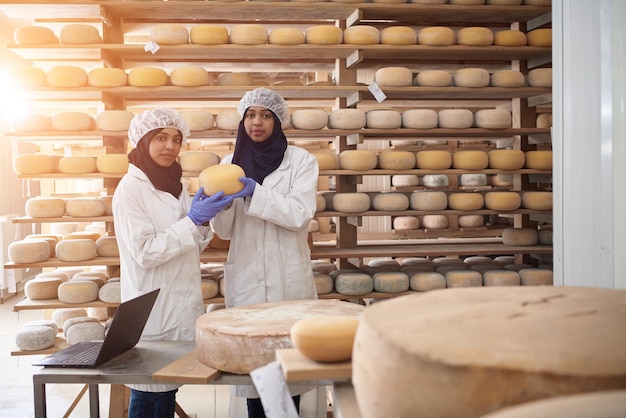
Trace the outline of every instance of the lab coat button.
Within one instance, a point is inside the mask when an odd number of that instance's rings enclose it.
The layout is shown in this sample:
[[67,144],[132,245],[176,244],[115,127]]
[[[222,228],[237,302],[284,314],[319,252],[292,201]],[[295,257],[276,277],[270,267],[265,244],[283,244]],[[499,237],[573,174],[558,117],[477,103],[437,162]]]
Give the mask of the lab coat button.
[[262,250],[261,249],[257,249],[257,254],[261,254],[262,252]]
[[265,284],[265,282],[263,281],[261,281],[259,282],[260,286],[264,286]]

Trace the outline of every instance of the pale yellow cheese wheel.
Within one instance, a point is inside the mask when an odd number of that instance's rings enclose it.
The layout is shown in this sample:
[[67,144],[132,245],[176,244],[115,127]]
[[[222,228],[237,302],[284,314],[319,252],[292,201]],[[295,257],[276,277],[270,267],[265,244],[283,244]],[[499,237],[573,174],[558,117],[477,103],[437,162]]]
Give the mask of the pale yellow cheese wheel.
[[311,44],[330,45],[341,44],[343,40],[343,32],[341,28],[333,25],[314,25],[306,29],[305,34],[306,43]]
[[371,150],[344,150],[339,155],[339,164],[341,169],[348,170],[359,170],[359,171],[375,169],[378,163],[378,158],[375,152]]
[[488,168],[489,160],[487,152],[480,150],[459,150],[452,153],[452,166],[457,169],[463,169],[474,170]]
[[245,173],[241,167],[235,164],[218,164],[206,168],[198,175],[199,186],[204,188],[204,194],[210,196],[220,191],[223,191],[225,195],[228,195],[236,193],[242,190],[244,186],[239,179],[241,177],[245,177]]
[[58,165],[59,172],[69,174],[78,174],[93,173],[97,172],[96,157],[80,156],[68,156],[60,159]]
[[19,241],[14,241],[9,244],[7,249],[9,260],[16,264],[35,263],[46,261],[50,256],[50,245],[47,240],[34,238],[32,239],[27,239]]
[[96,161],[96,166],[97,172],[103,173],[116,174],[126,173],[128,170],[129,163],[127,154],[105,154],[97,156]]
[[412,71],[406,67],[383,67],[376,70],[374,80],[380,86],[400,87],[411,86],[413,77]]
[[196,172],[198,173],[211,166],[219,164],[220,158],[217,154],[209,151],[186,151],[181,153],[179,159],[183,172]]
[[53,87],[65,88],[82,87],[88,85],[88,74],[86,70],[78,66],[64,65],[50,67],[46,73],[46,82],[48,86]]
[[399,111],[392,109],[373,109],[366,112],[366,128],[375,129],[396,129],[401,127],[402,123],[402,115]]
[[523,87],[526,83],[526,79],[524,75],[521,71],[517,70],[499,70],[492,73],[490,81],[491,86],[498,87],[508,87],[512,88],[519,87]]
[[483,27],[467,27],[459,29],[456,35],[458,45],[477,46],[487,46],[493,44],[494,36],[493,32],[489,28]]
[[402,127],[412,129],[432,129],[438,127],[438,115],[436,111],[432,109],[409,109],[402,112]]
[[[59,261],[68,262],[77,262],[90,260],[97,257],[97,249],[95,241],[93,239],[83,238],[79,238],[75,239],[64,239],[58,242],[56,246],[56,254]],[[97,296],[97,289],[96,291],[96,298]]]
[[510,111],[499,108],[493,109],[483,109],[479,110],[474,114],[475,124],[476,127],[486,129],[503,129],[510,128],[512,123],[512,116]]
[[482,274],[479,272],[471,270],[459,270],[457,266],[450,266],[449,271],[445,272],[446,284],[446,288],[471,287],[477,287],[482,286]]
[[337,193],[332,196],[332,210],[340,212],[346,212],[350,213],[359,212],[364,212],[369,210],[371,201],[370,202],[370,197],[367,193],[357,192],[352,193]]
[[537,116],[536,121],[536,127],[539,128],[548,128],[552,127],[552,114],[550,113],[542,113]]
[[430,87],[446,87],[450,85],[452,81],[452,75],[450,72],[443,70],[423,70],[418,73],[415,77],[415,84],[419,86]]
[[149,36],[152,42],[163,45],[176,45],[189,43],[189,33],[187,29],[184,25],[175,23],[165,23],[161,24],[158,24],[151,28]]
[[176,68],[170,73],[170,81],[172,85],[187,87],[205,86],[211,84],[211,78],[208,72],[202,67],[198,65],[188,65]]
[[128,74],[128,83],[130,86],[141,87],[158,87],[168,85],[168,75],[163,69],[154,67],[138,67],[130,70]]
[[484,217],[481,215],[462,215],[458,217],[458,221],[459,227],[464,228],[476,228],[484,226]]
[[498,149],[489,151],[488,155],[489,159],[489,167],[494,169],[515,170],[523,168],[525,163],[525,151],[509,149]]
[[527,43],[527,38],[525,33],[518,30],[512,30],[509,29],[505,30],[495,31],[493,44],[499,46],[525,46]]
[[487,87],[490,82],[490,74],[486,69],[482,68],[461,68],[463,69],[456,70],[453,75],[453,81],[455,86],[460,87]]
[[8,82],[12,85],[26,88],[33,87],[41,87],[46,85],[46,74],[42,69],[34,67],[27,67],[22,66],[18,67],[14,67],[6,68],[4,74]]
[[16,44],[28,45],[45,44],[58,44],[59,40],[55,34],[50,28],[43,26],[20,26],[14,30],[14,39]]
[[531,31],[527,33],[527,42],[529,46],[552,47],[552,28],[538,28]]
[[24,292],[26,297],[31,300],[40,300],[57,299],[58,295],[58,288],[63,281],[62,279],[53,277],[48,277],[44,278],[37,278],[27,281],[24,286]]
[[127,85],[128,81],[128,74],[123,69],[117,68],[97,68],[89,71],[88,76],[88,83],[90,86],[101,87],[118,87]]
[[113,196],[111,195],[106,195],[108,196],[103,196],[97,197],[101,200],[102,200],[105,206],[105,216],[109,216],[112,215],[112,200]]
[[442,274],[437,272],[419,271],[411,274],[409,279],[410,289],[419,292],[423,292],[438,289],[442,289],[446,287],[446,283],[445,276]]
[[520,276],[518,272],[514,271],[499,269],[493,269],[495,270],[490,270],[483,273],[483,286],[520,286]]
[[400,216],[393,218],[393,230],[412,230],[419,229],[419,218],[414,216]]
[[49,116],[41,114],[30,113],[25,115],[15,117],[10,120],[10,126],[13,131],[30,131],[34,132],[39,131],[47,131],[51,129],[51,120]]
[[528,84],[533,87],[537,87],[552,88],[552,68],[537,68],[529,71],[527,78]]
[[239,114],[237,110],[233,109],[221,110],[216,116],[215,123],[217,128],[221,130],[237,130],[240,122],[242,118]]
[[430,211],[445,210],[448,205],[448,198],[446,193],[442,191],[413,191],[410,196],[410,207],[415,210]]
[[418,31],[418,36],[417,40],[418,44],[424,45],[439,46],[444,46],[453,45],[456,41],[456,36],[454,32],[451,28],[443,26],[432,26],[430,27],[424,27]]
[[443,109],[438,112],[438,123],[440,128],[457,129],[463,129],[472,127],[474,122],[474,114],[468,109]]
[[522,199],[521,203],[522,207],[527,209],[540,210],[552,210],[553,204],[553,199],[552,192],[548,191],[526,191],[522,193]]
[[348,44],[352,44],[367,45],[376,44],[380,43],[380,32],[377,27],[369,25],[356,25],[344,29],[343,34],[343,43]]
[[485,207],[491,210],[506,211],[510,211],[518,209],[521,205],[521,197],[518,192],[508,191],[498,191],[496,192],[487,192],[484,197],[485,201]]
[[312,155],[316,158],[318,165],[320,171],[327,170],[333,170],[337,168],[337,157],[333,154],[326,153],[320,152],[313,152]]
[[332,129],[360,129],[366,127],[366,115],[364,111],[360,109],[334,109],[329,113],[328,127]]
[[99,257],[119,257],[119,250],[116,237],[114,236],[100,236],[96,241],[96,252]]
[[102,38],[97,28],[91,25],[78,23],[66,24],[61,28],[59,37],[61,44],[98,44],[102,43]]
[[358,318],[339,315],[319,315],[308,318],[301,319],[294,323],[290,330],[290,337],[295,348],[304,356],[314,361],[324,363],[328,363],[348,361],[351,357],[354,338],[358,324]]
[[388,45],[412,45],[417,43],[417,32],[412,27],[408,26],[389,26],[380,30],[380,43]]
[[416,152],[416,165],[418,169],[431,169],[436,170],[447,169],[452,166],[452,155],[450,151],[446,150],[425,150]]
[[272,44],[285,45],[296,45],[305,43],[305,35],[303,31],[297,28],[289,27],[282,27],[271,30],[268,37],[268,43]]
[[115,282],[109,281],[100,288],[98,292],[98,299],[103,302],[110,303],[121,303],[121,285],[119,281]]
[[209,299],[216,297],[219,293],[219,286],[216,280],[210,279],[202,279],[201,282],[202,297],[204,300]]
[[191,131],[195,131],[208,130],[213,129],[215,123],[215,119],[214,115],[210,112],[203,110],[184,110],[179,112],[181,116],[185,121]]
[[254,81],[252,75],[248,73],[222,73],[217,76],[216,84],[219,86],[250,86],[254,84]]
[[200,24],[192,26],[189,32],[190,40],[192,44],[214,45],[227,44],[229,39],[228,29],[225,26],[217,24]]
[[323,129],[328,124],[328,116],[327,112],[321,109],[296,109],[291,115],[291,125],[296,129],[301,129],[314,130]]
[[326,210],[326,199],[324,196],[320,195],[316,195],[316,212],[320,212]]
[[[65,321],[63,325],[63,333],[67,338],[68,331],[71,327],[77,324],[81,324],[89,322],[94,323],[98,323],[99,326],[98,318],[97,320],[95,317],[89,316],[82,316],[84,317],[80,317],[70,318]],[[89,313],[89,309],[88,307],[88,311]]]
[[443,215],[424,215],[422,219],[422,224],[425,229],[447,229],[449,224],[447,216]]
[[126,110],[106,110],[97,114],[95,120],[97,129],[107,131],[127,131],[130,125],[130,122],[134,116],[134,113]]
[[86,131],[93,130],[96,126],[95,118],[88,114],[83,112],[67,111],[62,112],[58,112],[51,117],[51,126],[53,130],[66,131]]
[[409,198],[405,194],[398,192],[385,192],[383,193],[376,193],[371,199],[371,205],[374,210],[383,211],[403,211],[409,209]]
[[37,154],[18,154],[13,159],[13,169],[15,173],[25,175],[53,173],[56,169],[56,161],[51,155]]
[[401,170],[414,169],[416,162],[416,157],[414,153],[409,151],[393,150],[383,150],[378,156],[378,166],[382,169]]
[[233,44],[252,45],[263,44],[267,43],[268,37],[268,32],[265,26],[258,24],[238,24],[231,27],[230,32],[230,42]]
[[66,203],[64,199],[55,197],[35,197],[27,200],[25,206],[25,211],[28,216],[34,218],[45,218],[60,217],[64,215],[66,211]]
[[75,217],[98,217],[104,215],[106,208],[104,202],[100,199],[93,197],[73,197],[66,200],[66,212],[68,216]]
[[448,195],[448,205],[450,209],[457,210],[464,210],[469,211],[482,209],[484,204],[484,199],[482,194],[475,192],[455,192]]
[[536,268],[525,268],[519,270],[518,273],[520,276],[520,281],[522,286],[553,286],[553,271],[548,269]]
[[525,167],[531,169],[537,169],[548,170],[552,169],[552,151],[548,150],[537,150],[533,151],[527,151],[525,154]]
[[93,241],[94,243],[100,238],[101,234],[97,232],[91,231],[76,231],[71,233],[65,234],[62,238],[62,240],[89,239]]
[[[73,281],[65,282],[60,285],[58,289],[58,297],[60,302],[72,304],[87,303],[92,302],[98,299],[98,294],[99,288],[98,284],[92,281]],[[75,262],[79,260],[71,260]]]
[[530,228],[507,228],[503,230],[502,235],[503,245],[521,246],[532,246],[538,244],[538,234],[536,229]]

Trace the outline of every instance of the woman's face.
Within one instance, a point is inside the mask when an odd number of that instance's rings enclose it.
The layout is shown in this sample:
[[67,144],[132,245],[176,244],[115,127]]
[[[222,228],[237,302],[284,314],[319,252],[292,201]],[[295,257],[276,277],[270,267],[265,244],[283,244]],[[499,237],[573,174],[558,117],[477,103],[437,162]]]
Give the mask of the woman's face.
[[266,141],[271,135],[274,129],[275,121],[272,112],[267,108],[255,106],[251,106],[246,111],[244,117],[244,125],[246,132],[254,142],[260,143]]
[[169,167],[175,162],[179,154],[182,144],[182,136],[178,130],[173,128],[164,128],[151,138],[149,145],[149,153],[151,158],[161,167]]

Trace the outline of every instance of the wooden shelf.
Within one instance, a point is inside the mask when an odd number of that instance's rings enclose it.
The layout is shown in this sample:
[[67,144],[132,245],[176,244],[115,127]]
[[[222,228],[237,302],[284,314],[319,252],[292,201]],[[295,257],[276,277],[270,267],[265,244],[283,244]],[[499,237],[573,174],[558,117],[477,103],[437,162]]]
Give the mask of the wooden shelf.
[[552,170],[526,169],[513,170],[491,169],[488,168],[475,170],[457,169],[450,168],[452,169],[443,169],[439,170],[423,169],[392,170],[388,169],[360,170],[343,170],[339,169],[333,170],[323,170],[319,172],[319,176],[332,176],[369,175],[396,175],[400,174],[405,175],[419,175],[421,176],[429,174],[461,175],[464,174],[486,174],[490,175],[499,174],[550,174]]
[[5,269],[39,268],[51,267],[74,266],[115,266],[120,264],[119,257],[97,257],[91,260],[72,262],[63,262],[54,257],[51,257],[47,261],[36,263],[22,263],[18,264],[10,262],[4,264]]
[[25,298],[14,305],[13,311],[47,309],[59,309],[71,307],[74,308],[87,308],[91,307],[96,308],[115,308],[120,304],[116,303],[111,303],[103,302],[99,300],[91,302],[85,303],[70,304],[61,302],[57,299],[41,300],[32,300]]
[[484,215],[501,214],[506,213],[507,215],[522,214],[553,214],[550,210],[546,211],[542,211],[527,209],[518,209],[513,211],[507,212],[498,211],[486,209],[481,209],[479,210],[450,210],[428,211],[411,210],[399,211],[380,211],[374,210],[363,212],[348,212],[326,211],[316,212],[315,217],[347,217],[370,216],[412,216],[435,215],[459,216],[466,215]]
[[32,179],[36,180],[47,179],[55,180],[70,179],[108,179],[106,178],[115,179],[121,179],[125,173],[109,174],[111,173],[96,173],[74,174],[54,173],[47,174],[25,175],[21,174],[17,176],[20,179]]
[[67,216],[50,218],[33,218],[25,216],[23,217],[19,217],[13,218],[12,222],[21,224],[42,223],[72,222],[113,222],[113,216],[89,217],[85,217],[79,218]]

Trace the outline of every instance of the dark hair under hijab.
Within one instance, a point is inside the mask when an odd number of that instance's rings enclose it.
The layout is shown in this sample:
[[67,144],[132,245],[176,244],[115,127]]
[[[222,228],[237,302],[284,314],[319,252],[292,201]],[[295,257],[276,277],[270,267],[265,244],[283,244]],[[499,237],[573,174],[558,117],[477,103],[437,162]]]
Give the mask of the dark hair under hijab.
[[254,179],[257,183],[262,184],[265,177],[278,168],[282,161],[287,147],[287,140],[283,132],[280,121],[274,112],[271,112],[275,122],[272,134],[266,141],[258,143],[253,141],[247,133],[244,126],[245,114],[239,124],[234,153],[232,162],[238,165],[244,170],[246,177]]
[[141,138],[136,147],[128,155],[129,162],[137,167],[145,173],[156,189],[172,194],[178,200],[182,191],[182,185],[181,181],[182,175],[182,168],[176,160],[170,167],[162,167],[155,162],[150,155],[149,150],[149,145],[152,138],[163,130],[161,129],[156,129],[149,132]]

